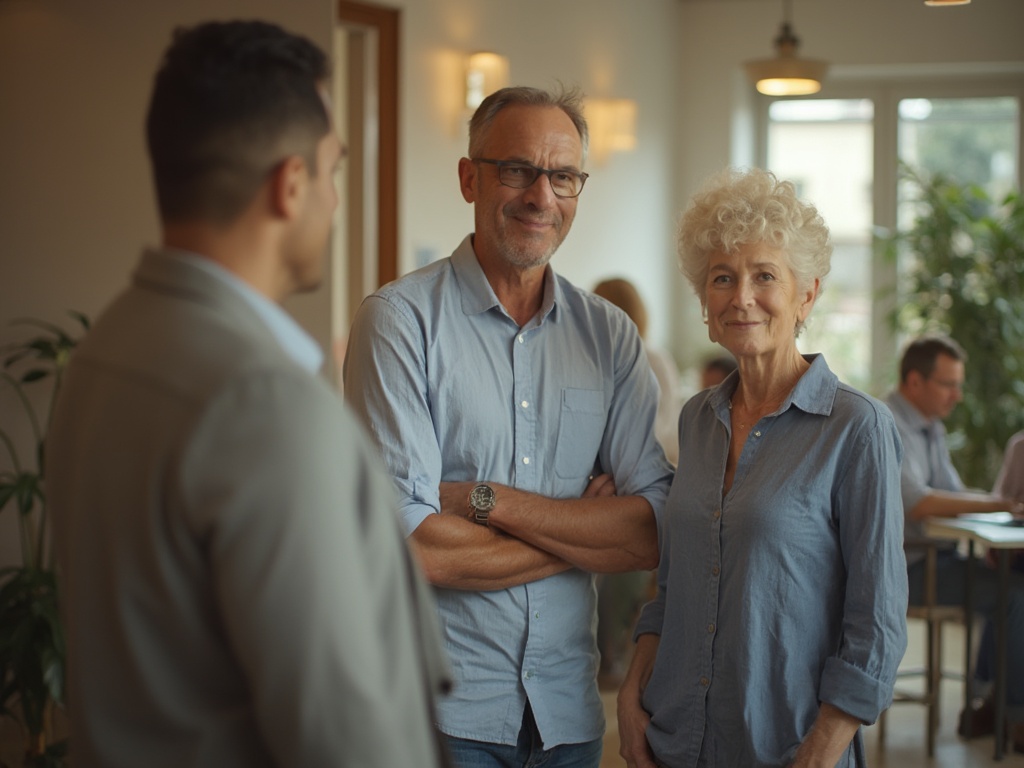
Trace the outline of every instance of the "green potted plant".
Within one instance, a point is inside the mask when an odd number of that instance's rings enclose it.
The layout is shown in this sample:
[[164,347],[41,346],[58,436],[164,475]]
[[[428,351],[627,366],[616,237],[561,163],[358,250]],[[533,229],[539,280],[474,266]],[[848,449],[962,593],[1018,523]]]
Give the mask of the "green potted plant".
[[[53,739],[53,707],[62,705],[65,659],[65,637],[58,611],[57,582],[50,539],[43,458],[43,444],[50,410],[60,388],[62,374],[77,340],[56,325],[32,319],[14,322],[40,332],[24,340],[5,345],[0,385],[8,388],[30,430],[33,444],[30,457],[18,451],[12,423],[0,424],[0,439],[6,451],[9,467],[0,471],[0,514],[10,508],[18,517],[21,564],[0,569],[0,715],[16,719],[23,727],[26,739],[23,765],[39,768],[63,766],[67,740]],[[41,409],[32,397],[43,384],[49,384],[49,395]],[[89,326],[88,319],[80,313],[70,313],[85,332]]]
[[942,174],[928,177],[905,168],[905,182],[915,193],[915,218],[909,229],[882,239],[890,258],[901,258],[899,302],[893,318],[896,331],[909,337],[932,331],[944,332],[957,340],[968,354],[962,402],[946,421],[952,457],[967,486],[991,489],[1008,438],[1024,426],[1024,202],[1018,190],[994,201],[981,187],[961,184]]

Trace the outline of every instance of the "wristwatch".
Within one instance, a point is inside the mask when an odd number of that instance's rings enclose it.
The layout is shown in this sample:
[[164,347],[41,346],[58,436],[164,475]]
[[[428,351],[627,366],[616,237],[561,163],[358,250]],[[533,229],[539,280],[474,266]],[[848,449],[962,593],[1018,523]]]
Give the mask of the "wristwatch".
[[489,515],[496,505],[496,495],[492,487],[486,484],[481,483],[476,485],[472,490],[469,497],[469,504],[473,512],[471,513],[473,521],[481,525],[488,526]]

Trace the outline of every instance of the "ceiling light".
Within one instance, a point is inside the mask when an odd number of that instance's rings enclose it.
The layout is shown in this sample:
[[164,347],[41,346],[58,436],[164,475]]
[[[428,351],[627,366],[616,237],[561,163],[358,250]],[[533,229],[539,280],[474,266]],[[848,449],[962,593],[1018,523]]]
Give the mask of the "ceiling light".
[[970,4],[971,0],[924,0],[924,4],[928,6],[936,6],[940,7],[945,6],[953,6]]
[[744,64],[745,69],[759,92],[769,95],[780,96],[806,95],[818,92],[821,88],[821,83],[828,69],[828,63],[821,60],[801,58],[797,54],[799,40],[793,32],[788,16],[789,1],[784,1],[784,17],[779,34],[773,42],[778,54],[773,58],[749,61]]

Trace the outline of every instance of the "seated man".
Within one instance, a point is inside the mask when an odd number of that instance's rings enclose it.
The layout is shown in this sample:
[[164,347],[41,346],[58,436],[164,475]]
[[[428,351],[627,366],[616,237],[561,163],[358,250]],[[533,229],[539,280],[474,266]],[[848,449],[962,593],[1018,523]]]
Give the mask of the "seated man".
[[[1020,514],[1022,505],[1010,498],[967,489],[951,461],[942,422],[962,398],[966,354],[956,342],[945,336],[926,336],[910,342],[902,356],[899,387],[887,397],[903,442],[902,485],[906,537],[924,536],[924,519],[931,517],[954,517],[960,513],[1010,510]],[[1008,635],[1009,640],[1007,693],[1008,719],[1016,725],[1013,731],[1015,749],[1024,750],[1024,575],[1015,574],[1011,582]],[[940,552],[937,561],[937,596],[940,604],[963,604],[965,596],[966,560],[959,556],[952,541],[948,548]],[[994,569],[982,566],[976,570],[974,605],[979,612],[990,617],[995,607],[997,579]],[[923,552],[907,552],[910,603],[923,601],[925,568]],[[989,706],[973,720],[982,722],[991,710]],[[963,735],[979,735],[984,729],[975,728]]]

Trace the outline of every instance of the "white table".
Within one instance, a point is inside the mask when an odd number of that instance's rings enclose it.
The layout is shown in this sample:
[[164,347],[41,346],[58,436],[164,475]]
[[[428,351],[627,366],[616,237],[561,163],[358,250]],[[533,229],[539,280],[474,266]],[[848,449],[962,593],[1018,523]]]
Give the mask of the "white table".
[[[929,518],[925,524],[926,535],[936,538],[954,539],[968,542],[971,561],[968,567],[968,580],[966,614],[971,617],[973,597],[973,572],[975,553],[975,543],[979,543],[994,551],[997,560],[998,578],[997,606],[995,611],[996,661],[994,698],[995,710],[995,760],[1003,759],[1006,739],[1005,728],[1006,696],[1007,644],[1006,630],[1008,607],[1009,575],[1009,550],[1024,549],[1024,527],[1008,525],[1012,518],[1009,512],[985,513],[964,514],[955,518]],[[970,642],[966,651],[968,659],[966,669],[970,670]],[[969,706],[969,680],[964,702]]]

